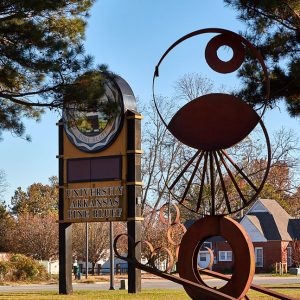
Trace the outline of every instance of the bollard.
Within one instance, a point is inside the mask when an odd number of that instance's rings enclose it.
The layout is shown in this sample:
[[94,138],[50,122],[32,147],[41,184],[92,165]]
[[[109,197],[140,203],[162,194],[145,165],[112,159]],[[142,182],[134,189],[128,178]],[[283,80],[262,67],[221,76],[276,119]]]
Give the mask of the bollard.
[[121,279],[120,282],[120,290],[128,290],[128,280],[126,279]]

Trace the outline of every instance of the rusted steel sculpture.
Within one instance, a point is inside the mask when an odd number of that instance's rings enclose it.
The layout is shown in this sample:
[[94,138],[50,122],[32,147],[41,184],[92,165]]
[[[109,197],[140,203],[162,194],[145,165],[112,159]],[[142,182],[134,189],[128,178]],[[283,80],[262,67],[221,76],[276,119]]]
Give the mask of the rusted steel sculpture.
[[[175,261],[172,252],[169,248],[163,247],[154,248],[152,244],[148,241],[141,241],[140,243],[145,245],[148,249],[148,255],[146,255],[146,261],[145,266],[149,265],[156,271],[160,272],[160,270],[157,266],[155,262],[157,257],[161,256],[164,251],[168,258],[168,262],[164,271],[165,272],[171,272],[174,266]],[[163,205],[160,209],[159,215],[160,217],[159,219],[162,224],[168,225],[168,229],[166,235],[169,243],[177,248],[175,250],[176,260],[178,260],[178,255],[180,242],[176,242],[172,237],[172,228],[177,225],[181,227],[182,231],[182,235],[185,234],[186,230],[185,226],[180,222],[180,212],[177,206],[173,204],[173,206],[175,209],[175,220],[171,223],[164,217],[163,212],[166,205]],[[117,243],[120,238],[127,234],[121,234],[115,238],[114,249],[117,256],[124,259],[118,251]],[[129,240],[132,244],[132,240],[129,236]]]
[[[222,29],[202,29],[189,34],[183,37],[170,46],[158,62],[153,79],[153,98],[158,113],[162,121],[171,133],[184,144],[196,149],[196,153],[187,163],[172,183],[167,185],[173,197],[181,204],[191,211],[198,213],[203,203],[203,190],[205,181],[209,180],[211,186],[210,213],[202,212],[202,214],[215,215],[227,215],[242,209],[256,199],[262,189],[267,178],[270,166],[271,156],[270,141],[264,125],[261,119],[266,109],[270,92],[268,75],[266,67],[260,54],[251,43],[238,34]],[[166,56],[180,43],[195,36],[212,33],[218,34],[209,41],[205,49],[205,57],[208,64],[215,71],[221,73],[228,73],[236,71],[240,66],[244,59],[246,48],[255,57],[260,64],[265,78],[264,82],[266,94],[264,104],[255,110],[243,100],[233,95],[217,93],[208,94],[197,98],[186,104],[176,113],[168,125],[159,111],[155,96],[155,80],[159,74],[159,68]],[[253,183],[225,150],[235,145],[242,140],[255,128],[258,123],[261,127],[265,136],[268,154],[266,167],[260,183]],[[228,196],[226,184],[224,180],[224,172],[228,175],[236,189],[239,197],[243,201],[243,206],[232,207],[232,201]],[[195,204],[191,201],[190,192],[195,175],[200,165],[202,168],[198,200]],[[253,193],[244,195],[229,166],[233,166],[238,173],[248,184]],[[222,46],[229,46],[233,52],[233,57],[227,62],[220,60],[217,55],[217,49]],[[214,177],[219,175],[223,195],[222,199],[224,203],[216,203],[215,186]],[[181,179],[188,170],[191,174],[190,179],[184,190],[179,195],[174,192],[181,183]]]
[[[117,256],[125,260],[135,262],[137,268],[157,275],[172,281],[182,284],[189,296],[193,299],[249,299],[246,295],[247,291],[251,288],[279,299],[291,299],[293,298],[251,284],[255,270],[255,257],[252,243],[246,232],[240,224],[226,216],[244,208],[253,202],[261,191],[266,181],[270,169],[271,149],[269,138],[262,120],[269,98],[270,90],[268,74],[262,57],[252,44],[241,36],[231,31],[215,28],[209,28],[196,31],[184,36],[171,45],[163,55],[156,66],[153,79],[153,96],[158,115],[171,134],[184,144],[195,149],[195,153],[183,167],[172,183],[167,186],[173,198],[177,200],[179,204],[196,213],[206,216],[198,220],[187,230],[180,222],[179,208],[175,205],[176,218],[171,224],[164,217],[165,204],[160,211],[160,221],[168,225],[167,234],[169,244],[176,247],[176,255],[179,277],[172,274],[174,262],[174,257],[169,249],[162,247],[156,249],[147,241],[142,242],[149,248],[149,256],[146,264],[142,264],[133,257],[122,257],[118,252],[118,242],[122,234],[115,238],[114,248]],[[216,72],[224,74],[236,71],[244,61],[246,52],[253,56],[261,66],[264,77],[263,85],[266,92],[264,104],[259,107],[253,107],[244,99],[240,99],[234,95],[219,93],[213,93],[196,98],[185,105],[173,116],[168,124],[161,115],[155,96],[155,81],[159,75],[159,68],[167,55],[180,43],[195,36],[209,34],[215,35],[207,44],[205,50],[205,58],[208,65]],[[267,156],[264,173],[259,182],[252,180],[235,161],[226,150],[240,142],[249,135],[258,124],[260,126],[265,137],[267,149]],[[201,269],[198,265],[198,254],[205,241],[212,236],[221,236],[227,240],[231,247],[235,257],[234,272],[231,278],[227,276],[209,270],[213,262],[213,251],[206,247],[210,255],[210,263],[207,268]],[[217,290],[206,285],[199,274],[206,274],[228,281],[226,285]],[[232,58],[226,62],[218,58],[217,51],[222,46],[229,46],[233,52]],[[155,265],[156,256],[162,251],[168,256],[168,263],[164,271],[159,270]],[[172,233],[174,226],[179,226],[184,234],[180,243],[173,240]],[[230,184],[236,191],[235,197],[227,191]],[[136,247],[129,235],[128,240],[128,247]],[[216,177],[219,181],[221,193],[216,191]],[[240,181],[248,186],[247,193],[241,188]],[[209,197],[204,194],[204,189],[209,187]],[[209,203],[204,203],[204,197],[209,198]],[[209,211],[203,208],[209,204]],[[198,189],[194,188],[197,180]],[[181,188],[184,181],[184,188]]]
[[[227,217],[209,216],[201,219],[192,225],[184,236],[181,243],[180,248],[178,262],[178,269],[180,277],[182,277],[194,282],[199,282],[204,285],[205,284],[198,272],[198,264],[197,260],[199,251],[202,244],[208,238],[214,236],[222,236],[228,241],[235,254],[235,263],[234,272],[230,280],[226,285],[219,289],[219,291],[239,299],[245,296],[251,284],[255,269],[254,249],[250,239],[240,224],[233,220]],[[206,295],[201,291],[197,289],[184,286],[185,289],[192,299],[200,299]]]

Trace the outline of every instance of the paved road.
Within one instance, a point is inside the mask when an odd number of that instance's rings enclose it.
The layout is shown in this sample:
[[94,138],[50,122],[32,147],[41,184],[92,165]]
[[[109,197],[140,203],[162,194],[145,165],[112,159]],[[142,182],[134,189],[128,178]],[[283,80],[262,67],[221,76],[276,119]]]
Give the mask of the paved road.
[[[58,291],[58,285],[56,284],[49,285],[47,284],[43,285],[39,284],[32,284],[30,285],[6,286],[0,286],[0,292],[24,292],[47,291]],[[271,277],[255,276],[253,283],[258,284],[270,284],[275,287],[281,284],[289,284],[300,283],[300,277]],[[178,289],[182,288],[182,286],[166,280],[160,279],[147,279],[142,281],[142,288],[174,289]],[[88,284],[81,283],[77,283],[73,284],[74,290],[109,290],[109,283],[104,283]],[[220,280],[214,279],[210,279],[205,282],[211,286],[220,286],[223,282]],[[117,281],[114,288],[119,289],[120,285]]]

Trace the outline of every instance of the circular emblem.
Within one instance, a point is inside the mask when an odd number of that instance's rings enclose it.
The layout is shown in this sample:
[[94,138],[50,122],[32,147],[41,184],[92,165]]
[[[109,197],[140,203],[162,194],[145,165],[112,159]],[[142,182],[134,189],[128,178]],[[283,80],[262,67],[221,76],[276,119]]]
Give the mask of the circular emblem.
[[123,123],[124,107],[122,94],[117,84],[111,81],[107,81],[104,86],[105,90],[101,98],[97,99],[96,104],[97,109],[80,109],[80,106],[68,107],[68,109],[64,110],[63,117],[65,131],[70,141],[80,150],[86,152],[98,152],[109,146],[117,136],[121,128]]

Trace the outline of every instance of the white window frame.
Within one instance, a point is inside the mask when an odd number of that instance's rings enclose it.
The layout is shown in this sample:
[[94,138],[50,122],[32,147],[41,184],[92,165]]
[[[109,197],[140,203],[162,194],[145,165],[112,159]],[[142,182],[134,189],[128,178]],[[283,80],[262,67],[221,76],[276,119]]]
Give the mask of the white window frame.
[[[200,262],[204,262],[205,261],[206,263],[206,259],[207,255],[206,257],[207,252],[203,251],[202,250],[199,254],[199,260]],[[204,258],[204,260],[201,260],[201,258]]]
[[[263,247],[255,247],[255,263],[256,267],[263,267],[264,265],[264,256],[263,258],[264,254]],[[261,262],[262,263],[258,264],[257,259],[257,254],[258,250],[261,250],[262,252],[261,258]]]
[[202,247],[207,247],[211,249],[212,249],[212,242],[204,242],[202,245]]
[[[232,257],[232,251],[220,251],[218,252],[219,256],[218,254],[219,258],[219,262],[227,262],[232,261]],[[224,254],[224,258],[225,257],[223,260],[222,255],[223,254]],[[230,255],[228,254],[230,253]],[[229,256],[230,256],[231,256],[230,258]]]

